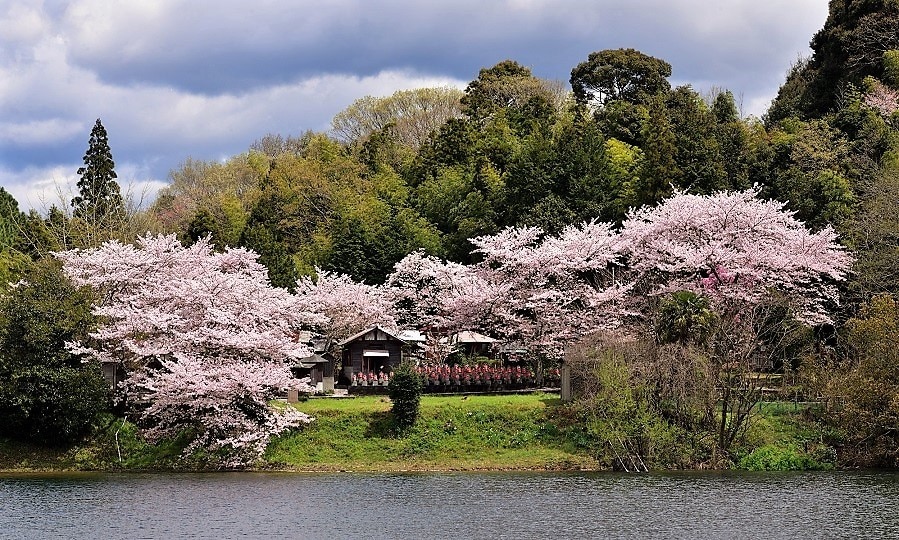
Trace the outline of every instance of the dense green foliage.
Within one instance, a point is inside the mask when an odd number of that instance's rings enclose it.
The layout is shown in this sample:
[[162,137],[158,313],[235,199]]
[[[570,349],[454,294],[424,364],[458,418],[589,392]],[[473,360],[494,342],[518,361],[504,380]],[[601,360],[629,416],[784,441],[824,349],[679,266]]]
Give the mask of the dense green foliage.
[[17,282],[25,272],[30,262],[30,258],[19,250],[23,248],[24,241],[22,228],[25,221],[25,215],[21,213],[18,203],[12,195],[7,192],[4,188],[0,187],[0,284]]
[[84,338],[95,324],[91,309],[92,298],[88,290],[74,288],[62,274],[58,264],[50,259],[39,262],[26,276],[25,281],[0,299],[0,348],[0,415],[4,419],[0,427],[0,432],[6,436],[54,445],[66,444],[89,432],[94,426],[100,413],[107,410],[109,389],[96,364],[84,364],[66,349],[66,343]]
[[19,234],[18,225],[22,218],[18,203],[13,196],[8,193],[4,188],[0,187],[0,248],[5,249],[15,245]]
[[0,386],[0,410],[4,416],[3,434],[13,438],[42,443],[52,446],[68,444],[87,434],[96,427],[99,415],[108,409],[109,384],[101,377],[98,365],[90,365],[74,368],[65,366],[57,367],[36,365],[22,367],[4,374],[6,378]]
[[634,103],[640,103],[666,92],[671,88],[667,79],[671,74],[671,65],[662,60],[651,57],[633,49],[603,50],[589,54],[588,60],[577,65],[572,71],[570,80],[575,98],[580,103],[585,105],[591,101],[603,105],[611,101],[626,101]]
[[706,342],[713,329],[716,317],[710,306],[708,298],[690,291],[678,291],[663,300],[656,312],[656,332],[661,343],[678,343],[682,344],[693,343],[701,344]]
[[899,348],[896,343],[899,332],[899,306],[891,295],[878,295],[862,307],[858,315],[847,323],[847,339],[850,350],[848,359],[837,364],[830,359],[823,359],[812,369],[807,369],[808,386],[825,397],[828,409],[822,418],[834,428],[834,439],[844,450],[843,460],[851,464],[895,467],[899,462],[899,435]]
[[899,5],[893,0],[830,0],[829,15],[824,27],[813,38],[810,44],[814,54],[809,60],[800,62],[792,69],[768,113],[768,122],[776,122],[794,115],[803,118],[817,118],[832,112],[843,105],[840,101],[849,85],[859,85],[866,76],[882,78],[893,73],[884,60],[884,53],[899,48]]
[[715,438],[716,431],[714,386],[716,378],[708,358],[689,349],[685,351],[672,347],[656,347],[651,342],[633,341],[620,343],[601,341],[582,345],[570,351],[566,360],[571,367],[573,385],[578,398],[569,409],[570,428],[581,446],[594,449],[608,466],[621,469],[666,468],[687,468],[703,464],[716,467],[726,465],[726,457],[716,455]]

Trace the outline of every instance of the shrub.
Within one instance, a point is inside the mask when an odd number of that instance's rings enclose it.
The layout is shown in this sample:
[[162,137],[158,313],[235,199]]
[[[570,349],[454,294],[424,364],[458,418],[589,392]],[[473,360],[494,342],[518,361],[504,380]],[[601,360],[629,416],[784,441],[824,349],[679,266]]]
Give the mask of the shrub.
[[835,456],[829,447],[824,447],[812,454],[800,450],[794,446],[782,447],[771,445],[766,445],[756,449],[751,453],[739,460],[738,468],[753,471],[816,470],[825,470],[832,469]]
[[0,432],[13,438],[47,444],[64,445],[88,433],[96,423],[98,415],[109,407],[109,390],[96,363],[85,363],[67,350],[66,343],[86,338],[96,321],[91,309],[92,294],[86,288],[75,288],[63,274],[57,262],[49,259],[37,263],[28,273],[24,282],[0,297],[0,420]]
[[709,452],[701,436],[689,436],[688,433],[701,433],[682,429],[660,405],[658,383],[646,373],[646,366],[638,366],[640,359],[655,354],[646,342],[586,342],[569,350],[566,360],[572,367],[572,386],[576,393],[576,399],[563,414],[571,416],[560,423],[572,422],[573,443],[592,452],[606,465],[618,468],[673,467],[680,468],[707,461]]
[[419,413],[420,399],[423,389],[423,380],[416,370],[414,366],[408,363],[404,363],[394,370],[388,386],[389,396],[393,404],[391,410],[396,428],[400,431],[404,431],[414,425]]
[[8,379],[0,382],[0,413],[4,418],[2,430],[4,434],[14,438],[52,445],[65,445],[89,433],[93,428],[99,415],[107,409],[109,389],[96,363],[82,368],[33,366],[15,371]]
[[899,303],[891,295],[876,295],[860,308],[859,315],[846,323],[851,355],[847,360],[835,366],[820,365],[809,382],[827,399],[829,405],[823,412],[823,418],[829,425],[840,429],[845,437],[841,458],[854,465],[881,466],[894,467],[899,461],[899,372],[899,350],[896,346],[896,337],[899,333]]

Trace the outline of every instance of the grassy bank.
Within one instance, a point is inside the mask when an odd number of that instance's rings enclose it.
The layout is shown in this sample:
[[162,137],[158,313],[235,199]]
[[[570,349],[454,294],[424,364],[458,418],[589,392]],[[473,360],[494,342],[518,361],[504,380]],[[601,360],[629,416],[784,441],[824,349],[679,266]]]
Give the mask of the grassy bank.
[[[296,405],[299,409],[316,417],[316,421],[304,429],[274,439],[258,468],[303,471],[418,471],[465,470],[590,470],[610,468],[615,462],[609,448],[586,436],[583,424],[572,423],[573,414],[559,403],[558,395],[537,393],[523,395],[423,396],[419,421],[407,433],[396,434],[390,416],[390,403],[386,397],[372,396],[341,399],[311,399]],[[0,440],[0,471],[109,470],[203,470],[203,458],[182,459],[179,441],[149,446],[139,438],[133,425],[109,417],[91,439],[67,448],[53,449]],[[763,404],[743,443],[734,452],[732,466],[756,470],[829,468],[836,458],[817,424],[808,420],[802,408],[787,404]],[[682,449],[683,441],[674,441],[665,452],[679,453],[678,466],[702,466]],[[670,466],[658,461],[653,468]]]
[[751,470],[823,470],[835,468],[837,462],[837,452],[831,445],[837,438],[820,424],[809,419],[809,405],[784,402],[768,402],[760,404],[743,443],[735,450],[734,463],[736,468]]
[[24,443],[0,439],[0,471],[42,471],[73,470],[77,469],[74,458],[74,448],[47,448]]
[[170,441],[156,445],[148,444],[139,437],[135,425],[107,415],[96,428],[93,435],[79,443],[63,447],[48,447],[4,439],[0,439],[0,471],[27,472],[98,470],[170,470],[198,468],[195,463],[181,462],[180,453],[184,445],[177,441]]
[[423,396],[419,421],[409,432],[400,436],[394,433],[389,415],[390,403],[386,398],[374,396],[340,400],[334,399],[312,400],[299,404],[300,409],[316,417],[316,421],[304,431],[283,436],[272,444],[265,456],[270,467],[297,470],[353,470],[358,471],[524,469],[596,469],[599,464],[587,453],[571,445],[548,419],[559,402],[558,396],[546,394],[492,396]]

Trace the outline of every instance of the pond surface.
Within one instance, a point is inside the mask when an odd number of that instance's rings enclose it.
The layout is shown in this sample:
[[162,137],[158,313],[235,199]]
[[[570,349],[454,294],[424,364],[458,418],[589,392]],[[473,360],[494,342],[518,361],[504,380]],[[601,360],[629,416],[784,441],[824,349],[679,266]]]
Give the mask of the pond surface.
[[540,538],[792,538],[899,538],[899,474],[890,472],[832,472],[824,473],[655,473],[651,474],[581,473],[285,474],[277,473],[0,475],[0,538],[32,539],[65,538],[155,539],[160,538],[324,538],[440,538],[517,539]]

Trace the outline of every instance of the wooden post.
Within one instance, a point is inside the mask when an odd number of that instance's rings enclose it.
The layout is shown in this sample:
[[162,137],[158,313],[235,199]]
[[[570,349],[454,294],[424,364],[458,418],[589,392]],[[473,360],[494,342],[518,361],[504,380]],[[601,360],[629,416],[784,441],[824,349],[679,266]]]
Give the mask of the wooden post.
[[563,361],[560,372],[561,380],[560,397],[562,402],[570,402],[573,398],[571,388],[571,369],[569,364]]

